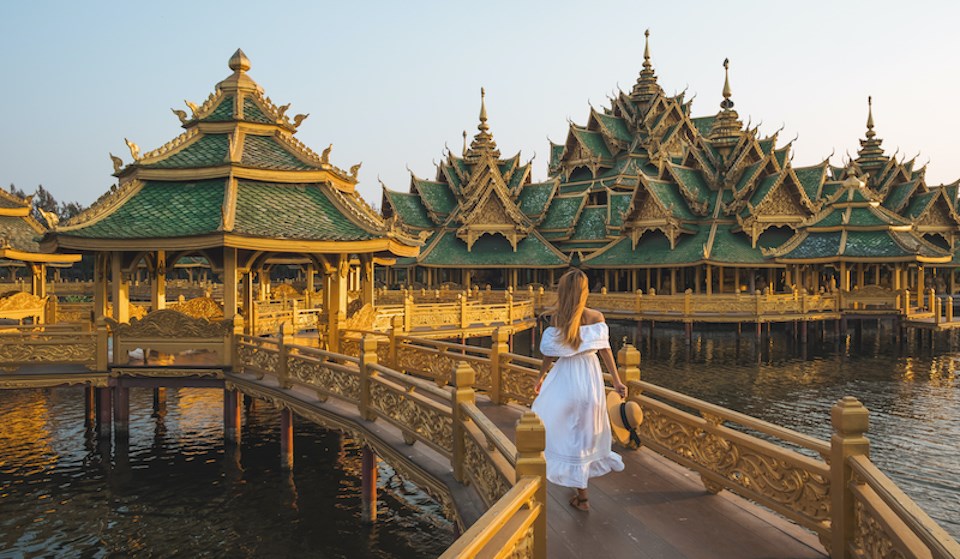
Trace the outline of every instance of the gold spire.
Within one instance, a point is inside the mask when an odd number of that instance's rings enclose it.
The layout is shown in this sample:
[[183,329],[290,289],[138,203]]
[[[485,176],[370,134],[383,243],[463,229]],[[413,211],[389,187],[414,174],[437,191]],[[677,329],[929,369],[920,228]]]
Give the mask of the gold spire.
[[250,61],[241,49],[237,49],[228,62],[228,67],[234,72],[216,86],[223,91],[248,90],[254,90],[262,92],[262,88],[245,73],[250,69],[251,65]]
[[868,96],[868,117],[866,125],[867,129],[866,136],[868,138],[872,138],[876,136],[876,132],[873,130],[874,126],[872,111],[872,96]]
[[465,160],[472,162],[478,160],[481,154],[485,153],[489,153],[495,158],[499,158],[500,153],[492,136],[489,132],[489,126],[487,123],[487,113],[485,105],[485,89],[481,87],[481,108],[479,116],[478,132],[475,136],[468,151],[464,155]]
[[724,99],[720,105],[722,109],[716,118],[710,131],[709,138],[718,149],[731,148],[737,144],[742,133],[742,124],[738,119],[738,113],[733,109],[734,103],[731,98],[732,93],[729,81],[729,61],[727,57],[723,63],[725,74],[725,81],[722,93]]
[[868,96],[868,118],[866,124],[867,130],[865,134],[866,139],[859,140],[861,147],[858,152],[858,156],[855,161],[859,167],[873,175],[873,171],[882,168],[887,162],[889,158],[885,155],[882,146],[882,140],[876,137],[877,133],[874,129],[874,121],[872,113],[872,96]]
[[645,39],[644,57],[643,68],[631,93],[631,97],[636,101],[645,103],[649,101],[662,91],[657,82],[656,76],[651,63],[649,40],[650,32],[648,28],[644,33]]

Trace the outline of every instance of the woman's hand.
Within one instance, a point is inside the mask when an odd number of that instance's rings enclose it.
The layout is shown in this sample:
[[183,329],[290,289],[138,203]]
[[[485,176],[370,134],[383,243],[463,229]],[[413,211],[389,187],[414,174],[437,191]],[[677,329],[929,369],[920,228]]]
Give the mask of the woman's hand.
[[540,376],[535,387],[535,394],[539,394],[545,377],[544,376]]
[[614,389],[622,398],[626,398],[627,392],[627,387],[623,383],[616,379],[613,384]]

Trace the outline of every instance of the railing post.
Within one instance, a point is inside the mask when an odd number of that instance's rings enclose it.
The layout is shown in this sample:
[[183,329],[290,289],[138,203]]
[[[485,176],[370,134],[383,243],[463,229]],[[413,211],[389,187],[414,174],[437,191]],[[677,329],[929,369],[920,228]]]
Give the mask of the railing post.
[[931,289],[931,295],[933,299],[934,304],[932,309],[934,313],[934,323],[939,325],[942,320],[941,316],[942,314],[942,301],[940,298],[933,296],[933,293]]
[[452,407],[453,423],[453,441],[452,464],[454,478],[462,484],[465,480],[464,466],[466,459],[465,441],[466,433],[465,423],[468,419],[463,412],[461,405],[466,403],[475,404],[475,392],[473,387],[476,379],[476,374],[472,367],[464,361],[460,361],[457,365],[454,374],[456,385],[453,395]]
[[507,329],[497,328],[493,331],[491,339],[490,370],[490,390],[488,395],[493,403],[499,405],[503,403],[502,391],[502,369],[503,355],[509,352],[508,342],[507,344],[508,334]]
[[360,383],[360,403],[359,410],[361,417],[369,421],[375,420],[375,416],[371,409],[371,378],[378,374],[369,367],[377,364],[377,342],[372,335],[368,334],[362,337],[360,347],[360,360],[359,365]]
[[864,435],[868,429],[868,410],[856,398],[848,396],[836,402],[831,411],[832,428],[830,465],[831,525],[830,556],[834,559],[846,559],[852,556],[850,546],[854,541],[855,529],[855,507],[854,498],[850,487],[852,472],[848,459],[854,456],[869,456],[869,441]]
[[278,349],[279,349],[277,370],[278,380],[280,387],[285,389],[291,386],[289,379],[288,368],[287,332],[288,328],[287,323],[282,322],[279,326],[278,331]]
[[468,326],[467,319],[467,303],[466,296],[462,294],[458,294],[459,307],[460,319],[460,326],[463,330]]
[[684,291],[683,308],[683,316],[686,317],[690,316],[691,312],[692,300],[692,292],[689,288]]
[[533,526],[533,557],[537,559],[545,559],[547,555],[547,494],[546,463],[543,453],[545,446],[545,431],[542,422],[534,412],[528,411],[521,416],[516,428],[516,446],[517,450],[516,465],[516,475],[517,481],[525,476],[535,476],[540,478],[540,483],[537,490],[535,498],[541,508]]
[[105,318],[101,316],[96,319],[96,338],[95,363],[97,372],[106,372],[109,366],[108,359],[108,355],[109,335]]
[[954,312],[953,307],[953,296],[946,296],[946,322],[953,322],[953,316]]
[[388,362],[386,365],[395,370],[398,370],[397,353],[397,335],[403,333],[403,317],[399,316],[394,316],[392,319],[392,326],[389,332],[389,339]]
[[507,310],[507,317],[506,324],[513,324],[513,296],[512,291],[507,291],[505,298]]
[[408,293],[404,299],[403,308],[404,306],[403,326],[404,332],[410,332],[411,328],[414,303],[412,293]]
[[936,310],[935,309],[935,302],[936,298],[935,291],[932,287],[927,292],[928,297],[927,300],[927,308],[932,311]]
[[903,292],[902,305],[903,303],[903,312],[904,316],[909,316],[910,312],[910,292],[908,289],[904,289]]
[[642,299],[643,293],[641,289],[637,289],[635,293],[635,312],[638,318],[642,311]]
[[[640,371],[641,353],[631,344],[625,344],[620,349],[617,354],[617,360],[620,378],[630,389],[630,382],[640,382]],[[636,387],[636,395],[639,396],[639,387]]]

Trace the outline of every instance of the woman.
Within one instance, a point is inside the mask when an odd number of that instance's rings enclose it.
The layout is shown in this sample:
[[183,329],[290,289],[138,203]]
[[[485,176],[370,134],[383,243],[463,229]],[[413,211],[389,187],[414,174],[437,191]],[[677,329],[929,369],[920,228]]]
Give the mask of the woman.
[[624,469],[622,458],[611,450],[611,432],[606,408],[604,383],[598,353],[613,378],[613,387],[623,397],[627,389],[620,381],[609,342],[609,332],[602,313],[586,308],[588,285],[586,274],[577,269],[571,269],[561,277],[558,288],[558,302],[552,318],[552,325],[544,331],[540,346],[543,360],[532,409],[542,419],[546,433],[545,454],[548,480],[559,485],[577,489],[569,504],[582,511],[589,511],[587,488],[589,478]]

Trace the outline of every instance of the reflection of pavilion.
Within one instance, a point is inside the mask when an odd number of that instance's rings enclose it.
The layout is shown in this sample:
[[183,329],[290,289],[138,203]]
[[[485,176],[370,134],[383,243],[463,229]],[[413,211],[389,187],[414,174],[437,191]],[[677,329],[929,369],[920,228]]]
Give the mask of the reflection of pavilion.
[[185,258],[202,256],[223,283],[224,318],[233,319],[243,305],[245,332],[255,332],[254,277],[276,263],[298,262],[307,268],[307,289],[313,293],[314,272],[323,274],[324,309],[329,325],[330,347],[335,349],[338,329],[345,316],[350,259],[354,255],[362,265],[362,301],[372,303],[374,257],[416,256],[420,241],[385,222],[362,199],[355,189],[359,164],[345,171],[329,163],[330,147],[319,156],[293,137],[305,116],[286,117],[287,105],[277,107],[248,75],[249,61],[239,49],[228,62],[233,73],[217,85],[216,90],[201,106],[191,105],[192,115],[176,110],[186,132],[158,149],[141,154],[138,146],[128,141],[134,161],[129,166],[114,158],[119,185],[101,197],[90,209],[43,237],[44,249],[95,253],[95,317],[105,316],[107,299],[113,301],[113,319],[127,322],[130,279],[142,262],[150,273],[152,310],[165,308],[165,273]]

